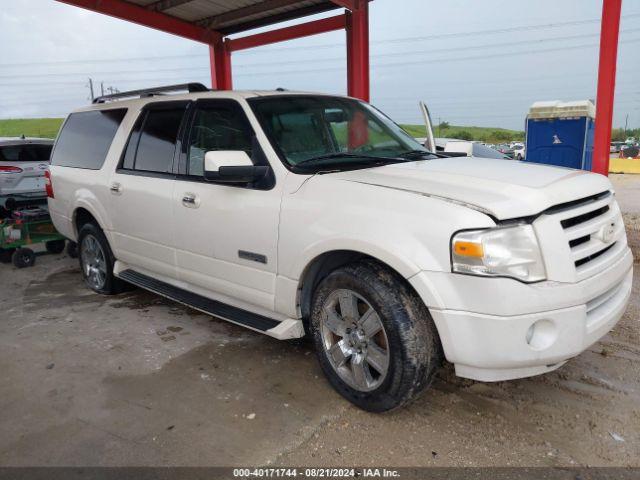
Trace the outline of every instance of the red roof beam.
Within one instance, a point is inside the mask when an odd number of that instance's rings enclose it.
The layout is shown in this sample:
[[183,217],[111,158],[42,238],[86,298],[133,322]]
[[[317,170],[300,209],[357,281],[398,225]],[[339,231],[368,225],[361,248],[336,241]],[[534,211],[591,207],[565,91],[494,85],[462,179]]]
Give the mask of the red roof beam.
[[221,36],[218,32],[200,27],[159,12],[153,11],[122,0],[57,0],[57,1],[131,22],[192,40],[210,45],[220,41]]
[[336,16],[330,17],[297,25],[273,30],[267,32],[234,39],[227,40],[229,50],[233,52],[280,42],[343,29],[346,27],[346,16],[344,14]]
[[331,0],[332,2],[333,3],[339,6],[352,11],[356,10],[358,6],[357,4],[357,0]]

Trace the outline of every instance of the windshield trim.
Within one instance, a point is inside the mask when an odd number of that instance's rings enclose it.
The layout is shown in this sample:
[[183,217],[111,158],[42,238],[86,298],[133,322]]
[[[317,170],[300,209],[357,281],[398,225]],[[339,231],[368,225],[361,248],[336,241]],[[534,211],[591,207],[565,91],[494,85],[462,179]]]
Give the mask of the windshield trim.
[[[385,114],[372,105],[359,99],[351,97],[336,95],[317,93],[319,94],[294,93],[289,94],[279,94],[264,96],[259,96],[247,98],[246,100],[254,117],[257,121],[262,131],[281,162],[287,170],[295,174],[302,175],[313,175],[314,171],[302,172],[293,164],[289,163],[285,154],[281,149],[278,143],[273,137],[267,125],[264,124],[262,116],[258,114],[254,108],[255,104],[273,99],[310,98],[314,98],[321,97],[333,99],[346,100],[363,104],[373,109],[378,114],[384,117],[399,128],[405,134],[411,139],[413,138],[409,133]],[[368,166],[361,164],[354,165],[354,169],[371,168],[372,165]],[[434,154],[425,150],[425,154]],[[387,157],[391,160],[396,157]],[[322,167],[329,167],[325,165]]]

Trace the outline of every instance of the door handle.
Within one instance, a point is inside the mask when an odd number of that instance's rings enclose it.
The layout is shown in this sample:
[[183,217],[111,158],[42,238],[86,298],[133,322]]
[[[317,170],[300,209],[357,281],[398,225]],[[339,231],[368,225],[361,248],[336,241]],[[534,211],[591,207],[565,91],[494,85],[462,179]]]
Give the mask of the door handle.
[[195,195],[191,193],[185,193],[182,198],[182,202],[184,206],[192,208],[197,208],[198,204],[197,200],[196,195]]
[[120,183],[116,182],[115,182],[110,185],[110,191],[113,193],[121,193],[122,189],[122,185]]

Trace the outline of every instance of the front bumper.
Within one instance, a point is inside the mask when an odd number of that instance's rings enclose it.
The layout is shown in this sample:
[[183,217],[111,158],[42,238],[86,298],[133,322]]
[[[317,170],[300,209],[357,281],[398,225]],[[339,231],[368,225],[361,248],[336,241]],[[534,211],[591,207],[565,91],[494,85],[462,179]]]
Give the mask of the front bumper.
[[576,283],[542,282],[535,284],[524,284],[511,279],[485,278],[437,272],[421,272],[409,280],[429,307],[439,333],[447,360],[454,364],[457,375],[481,381],[498,381],[529,376],[551,371],[582,352],[608,332],[623,315],[631,293],[633,272],[631,251],[627,248],[627,252],[607,269],[592,277]]

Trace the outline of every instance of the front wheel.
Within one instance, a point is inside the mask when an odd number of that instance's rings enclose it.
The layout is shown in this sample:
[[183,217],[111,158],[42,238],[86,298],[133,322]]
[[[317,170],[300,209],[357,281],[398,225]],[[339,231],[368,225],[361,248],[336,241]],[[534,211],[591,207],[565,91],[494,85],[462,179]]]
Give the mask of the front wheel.
[[408,403],[430,384],[442,360],[442,354],[438,334],[427,309],[421,300],[400,276],[374,261],[364,261],[345,266],[332,272],[320,284],[314,294],[310,326],[320,364],[330,383],[344,397],[362,409],[374,412],[388,411]]

